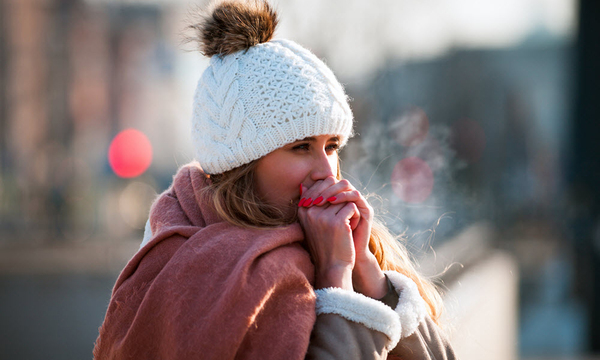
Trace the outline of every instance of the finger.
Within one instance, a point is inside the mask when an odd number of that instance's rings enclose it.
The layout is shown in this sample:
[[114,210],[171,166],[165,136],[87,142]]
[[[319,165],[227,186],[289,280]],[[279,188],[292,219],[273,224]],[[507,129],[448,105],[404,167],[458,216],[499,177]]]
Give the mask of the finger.
[[306,203],[307,198],[308,199],[307,195],[307,191],[310,189],[304,185],[301,182],[300,187],[300,198],[298,202],[298,206],[301,207],[302,207],[304,203]]
[[306,214],[312,218],[317,218],[321,214],[325,213],[325,214],[329,213],[333,216],[337,216],[337,213],[347,204],[343,203],[333,205],[329,204],[324,206],[320,206],[314,207],[315,206],[307,207],[303,207],[299,209],[299,213]]
[[370,205],[365,197],[364,197],[358,190],[354,189],[350,191],[339,192],[335,197],[329,198],[329,203],[334,204],[342,203],[347,202],[354,202],[357,206],[362,216],[368,218],[373,211],[372,207]]
[[334,204],[348,202],[354,202],[360,210],[367,209],[369,206],[368,202],[366,199],[358,190],[354,189],[354,190],[340,192],[334,197],[329,199],[329,203]]
[[[328,199],[331,195],[336,194],[341,191],[353,189],[350,183],[346,180],[338,181],[331,176],[320,184],[315,188],[315,192],[319,191],[318,195],[314,195],[312,203],[309,204],[305,203],[304,206],[314,206],[312,205],[322,206],[326,204]],[[328,181],[333,178],[334,182]]]
[[358,226],[360,222],[361,217],[359,211],[356,211],[354,215],[350,220],[350,226],[352,231],[354,231]]
[[[320,195],[323,197],[324,201],[333,202],[337,200],[337,195],[342,192],[355,190],[355,189],[348,180],[343,179],[333,185],[322,191]],[[343,201],[338,201],[337,203],[345,202]]]
[[338,214],[340,210],[346,206],[346,203],[332,205],[328,204],[325,206],[311,207],[305,208],[303,207],[298,210],[298,214],[301,225],[306,226],[313,226],[323,220],[329,218],[334,220],[334,222],[341,221],[346,221],[342,218],[339,218]]
[[347,221],[349,225],[351,225],[355,222],[357,224],[360,218],[360,215],[356,206],[354,203],[348,202],[350,203],[346,203],[337,213],[336,216]]
[[308,207],[316,203],[322,203],[323,197],[319,197],[319,195],[322,191],[335,184],[337,181],[333,176],[329,176],[324,179],[316,182],[309,188],[306,188],[302,183],[301,185],[303,188],[302,195],[298,206]]

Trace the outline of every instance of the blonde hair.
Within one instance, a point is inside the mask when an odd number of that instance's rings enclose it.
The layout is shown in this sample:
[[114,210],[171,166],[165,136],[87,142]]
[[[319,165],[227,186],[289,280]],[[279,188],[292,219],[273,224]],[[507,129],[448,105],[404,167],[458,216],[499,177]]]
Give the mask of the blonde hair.
[[[254,190],[254,177],[257,160],[223,173],[209,176],[209,185],[205,188],[206,194],[211,200],[218,214],[225,220],[235,225],[248,228],[259,228],[289,225],[297,220],[297,216],[286,217],[283,211],[262,201]],[[435,285],[428,279],[419,274],[405,246],[400,243],[401,239],[393,236],[384,224],[375,218],[373,224],[369,242],[369,249],[375,256],[382,271],[391,270],[399,272],[412,279],[416,284],[421,295],[427,304],[429,314],[433,321],[439,324],[442,307],[441,297]],[[341,179],[340,167],[338,163],[337,179]]]

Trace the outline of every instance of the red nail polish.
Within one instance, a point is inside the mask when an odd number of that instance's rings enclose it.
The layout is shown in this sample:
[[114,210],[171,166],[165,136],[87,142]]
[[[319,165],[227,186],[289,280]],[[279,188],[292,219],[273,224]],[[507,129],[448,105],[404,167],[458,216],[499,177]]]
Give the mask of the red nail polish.
[[299,188],[300,186],[300,196],[302,196],[303,189],[302,188],[302,184],[300,184]]
[[318,205],[323,199],[322,195],[321,197],[320,195],[313,203],[313,205]]
[[298,206],[298,207],[302,207],[304,202],[307,200],[303,198],[299,201]]
[[308,198],[305,203],[304,202],[302,206],[306,207],[310,206],[312,202],[312,198]]
[[338,197],[331,197],[329,198],[325,201],[331,202],[335,201],[337,198]]

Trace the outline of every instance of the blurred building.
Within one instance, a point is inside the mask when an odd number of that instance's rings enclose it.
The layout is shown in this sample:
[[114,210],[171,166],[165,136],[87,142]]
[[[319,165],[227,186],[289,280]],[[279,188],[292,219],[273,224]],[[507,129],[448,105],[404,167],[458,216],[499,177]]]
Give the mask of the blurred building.
[[[432,228],[431,232],[410,239],[415,253],[426,252],[452,238],[474,222],[491,221],[497,232],[495,247],[506,249],[516,255],[522,268],[520,294],[521,316],[521,350],[524,355],[533,355],[541,351],[556,354],[568,354],[585,349],[586,313],[580,300],[573,300],[575,277],[571,250],[566,240],[570,232],[568,219],[565,215],[568,194],[565,152],[569,145],[573,107],[572,101],[574,48],[568,44],[550,41],[503,50],[483,50],[457,51],[437,59],[391,66],[376,74],[362,90],[351,95],[362,100],[356,112],[361,149],[354,149],[350,158],[363,160],[352,165],[351,178],[358,178],[383,198],[388,221],[397,226],[397,231]],[[431,177],[432,187],[424,198],[408,202],[398,197],[393,185],[412,186],[396,176],[396,170],[405,160],[417,157],[424,160]],[[417,182],[423,186],[427,178],[417,169]],[[413,193],[421,189],[412,187]]]
[[[191,97],[196,80],[207,62],[199,54],[182,52],[182,44],[184,26],[194,20],[187,3],[182,1],[118,0],[7,0],[2,3],[3,25],[0,46],[2,53],[2,102],[0,176],[2,187],[0,231],[9,239],[37,242],[86,239],[99,236],[138,236],[152,195],[166,188],[175,169],[192,158],[188,131]],[[375,101],[387,104],[378,108],[378,114],[361,114],[356,118],[364,123],[373,116],[387,124],[410,104],[425,109],[432,124],[451,125],[450,113],[477,121],[488,121],[485,131],[496,131],[490,126],[505,126],[497,110],[518,112],[531,101],[539,102],[556,95],[536,92],[536,99],[523,98],[529,91],[516,82],[512,85],[497,85],[504,75],[510,76],[511,67],[502,70],[502,59],[512,55],[490,51],[458,58],[452,54],[452,47],[506,48],[520,42],[523,51],[548,41],[568,41],[573,31],[574,5],[568,0],[557,1],[541,6],[523,4],[483,5],[465,0],[455,0],[433,7],[408,1],[387,1],[378,7],[359,1],[337,1],[281,1],[276,4],[285,16],[278,35],[300,41],[328,61],[353,95],[355,111],[375,98],[368,87],[372,84],[378,92]],[[142,177],[130,180],[116,178],[108,165],[106,153],[111,140],[120,130],[136,127],[148,136],[153,146],[153,165]],[[558,160],[557,135],[562,129],[541,127],[549,159],[545,164],[554,167]],[[534,120],[506,128],[512,132],[541,120],[544,115],[536,113]],[[557,71],[562,64],[551,65],[551,55],[545,68],[536,68],[539,74]],[[516,102],[510,110],[489,101]],[[489,97],[488,84],[505,94]],[[137,193],[145,199],[130,207],[121,204],[135,202]],[[473,91],[481,95],[482,101],[469,101]],[[399,61],[415,64],[399,69]],[[489,58],[492,74],[483,68]],[[386,87],[404,87],[402,94]],[[547,116],[556,118],[558,114],[547,110]],[[443,160],[449,162],[452,154],[446,153]],[[479,25],[480,32],[468,31]],[[562,126],[560,121],[550,120],[557,126]],[[442,116],[431,111],[445,111]],[[463,21],[468,14],[472,22]],[[563,112],[566,105],[557,104]],[[519,16],[510,15],[519,9]],[[553,82],[549,88],[558,89]],[[460,92],[453,91],[460,84]]]
[[[140,228],[139,209],[129,211],[118,204],[128,183],[121,181],[113,175],[107,161],[108,144],[119,131],[128,128],[140,129],[155,143],[164,144],[154,149],[152,173],[174,171],[180,158],[189,159],[187,148],[178,146],[182,121],[177,118],[189,109],[188,101],[181,95],[174,68],[177,42],[167,40],[164,28],[169,26],[169,13],[157,5],[126,5],[112,4],[92,5],[79,1],[26,1],[2,1],[3,27],[1,42],[2,56],[2,112],[0,150],[2,195],[0,225],[3,241],[32,241],[36,243],[49,241],[84,240],[96,234],[127,235],[131,228]],[[159,188],[150,175],[143,182],[153,189]],[[147,213],[148,195],[140,204]]]

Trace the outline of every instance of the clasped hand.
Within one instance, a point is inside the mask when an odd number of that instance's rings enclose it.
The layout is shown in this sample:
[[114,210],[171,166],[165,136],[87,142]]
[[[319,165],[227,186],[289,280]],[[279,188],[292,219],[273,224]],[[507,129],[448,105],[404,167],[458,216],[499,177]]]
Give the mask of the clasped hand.
[[315,288],[337,287],[349,290],[355,290],[373,298],[382,298],[387,291],[387,283],[374,255],[370,252],[368,247],[373,219],[373,210],[364,197],[346,180],[337,180],[331,176],[318,181],[309,188],[301,186],[301,199],[299,203],[298,216],[300,224],[304,231],[309,250],[316,268],[315,277]]

